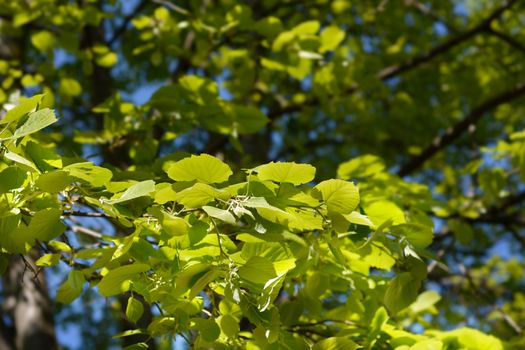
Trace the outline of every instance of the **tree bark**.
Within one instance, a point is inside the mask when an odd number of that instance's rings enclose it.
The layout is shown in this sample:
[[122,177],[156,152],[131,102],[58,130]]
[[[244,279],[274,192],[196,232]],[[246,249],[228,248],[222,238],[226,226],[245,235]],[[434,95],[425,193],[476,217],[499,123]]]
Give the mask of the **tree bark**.
[[5,344],[0,340],[0,348],[12,349],[13,343],[16,349],[23,350],[44,349],[48,350],[58,349],[55,335],[52,305],[49,297],[44,273],[39,273],[34,261],[38,256],[38,250],[32,249],[27,256],[17,255],[12,255],[4,279],[4,290],[7,296],[4,307],[10,317],[12,329],[8,332],[2,330],[1,334],[5,334],[9,336],[4,338]]

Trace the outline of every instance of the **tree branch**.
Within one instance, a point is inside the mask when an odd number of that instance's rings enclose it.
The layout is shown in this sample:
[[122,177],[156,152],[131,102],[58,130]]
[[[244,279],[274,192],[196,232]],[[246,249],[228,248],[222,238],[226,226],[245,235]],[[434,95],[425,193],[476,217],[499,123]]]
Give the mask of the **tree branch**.
[[524,53],[525,53],[525,45],[520,42],[512,37],[495,29],[491,27],[489,28],[488,29],[488,33],[500,39],[508,44],[514,48]]
[[[430,61],[437,56],[447,52],[458,45],[483,32],[489,31],[491,22],[499,17],[514,4],[518,1],[516,0],[508,0],[492,11],[490,15],[474,27],[464,32],[459,33],[448,39],[448,40],[424,53],[416,55],[398,64],[381,69],[376,75],[379,80],[386,81],[399,75],[409,70],[416,68],[422,64]],[[272,120],[285,114],[299,111],[305,106],[312,106],[320,101],[316,96],[299,105],[295,104],[288,105],[269,113],[268,117]],[[355,83],[344,91],[344,95],[350,95],[359,90],[359,86]]]
[[113,33],[107,44],[107,45],[111,47],[122,34],[126,31],[129,24],[146,6],[147,5],[147,1],[146,0],[142,0],[130,14],[126,16],[123,20],[123,22]]
[[410,160],[400,168],[397,175],[405,176],[410,174],[422,167],[425,162],[431,158],[437,153],[449,145],[471,128],[475,127],[475,125],[483,115],[499,106],[525,94],[525,81],[522,81],[510,89],[503,92],[487,100],[474,109],[463,119],[456,124],[450,127],[441,135],[436,136],[430,145],[424,149],[421,153]]
[[377,75],[380,80],[385,81],[391,79],[399,74],[416,67],[431,60],[435,57],[445,52],[479,34],[490,29],[490,23],[494,20],[502,15],[504,11],[510,8],[517,0],[510,0],[504,2],[501,6],[495,9],[489,16],[474,27],[469,30],[458,34],[443,43],[428,51],[407,60],[397,65],[392,66],[382,69]]

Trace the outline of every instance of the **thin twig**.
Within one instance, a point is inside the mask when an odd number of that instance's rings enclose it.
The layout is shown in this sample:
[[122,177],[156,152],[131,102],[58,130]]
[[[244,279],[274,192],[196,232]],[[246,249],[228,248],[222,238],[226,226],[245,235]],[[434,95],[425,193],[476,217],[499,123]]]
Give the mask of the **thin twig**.
[[101,239],[103,236],[102,234],[98,232],[81,226],[75,225],[71,227],[71,230],[76,233],[79,233],[87,235],[97,239]]
[[191,13],[187,10],[169,1],[163,0],[152,0],[152,2],[162,5],[163,5],[176,12],[180,14],[185,16],[189,16]]

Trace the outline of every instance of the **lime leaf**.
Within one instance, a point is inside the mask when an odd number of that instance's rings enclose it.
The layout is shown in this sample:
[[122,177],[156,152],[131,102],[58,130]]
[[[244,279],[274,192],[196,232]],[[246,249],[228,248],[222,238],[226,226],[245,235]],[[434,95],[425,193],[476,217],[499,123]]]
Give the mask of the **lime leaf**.
[[46,108],[30,113],[29,114],[28,118],[23,125],[18,128],[14,133],[13,136],[1,139],[0,140],[1,141],[13,139],[17,139],[27,135],[31,134],[44,128],[56,122],[57,119],[52,109],[47,108]]
[[383,161],[379,157],[372,155],[364,155],[343,163],[338,167],[337,173],[338,177],[342,178],[347,180],[355,178],[362,178],[371,177],[377,174],[382,173],[385,168]]
[[365,211],[368,216],[375,225],[379,226],[388,220],[392,220],[393,225],[401,224],[405,222],[405,216],[403,211],[394,203],[386,200],[372,202],[372,203],[365,206]]
[[347,338],[341,337],[331,337],[325,339],[318,342],[313,346],[312,350],[355,350],[361,347],[351,340]]
[[25,150],[27,155],[41,171],[51,171],[57,168],[62,168],[62,158],[51,148],[45,147],[40,144],[30,141],[26,146]]
[[402,224],[392,227],[392,232],[401,236],[404,236],[414,247],[419,248],[425,248],[431,244],[433,240],[433,235],[432,228],[428,226],[417,224],[407,223],[409,224]]
[[237,222],[235,218],[229,211],[209,206],[203,206],[202,209],[211,217],[216,218],[220,220],[233,225]]
[[371,328],[368,334],[368,338],[372,346],[375,341],[377,337],[378,336],[389,319],[388,313],[384,307],[381,307],[377,309],[371,322]]
[[209,185],[201,183],[197,183],[193,186],[185,189],[181,191],[176,193],[175,197],[175,201],[189,208],[197,208],[202,206],[212,201],[216,198],[220,198],[224,200],[229,199],[229,193],[224,191],[219,190]]
[[41,189],[46,192],[57,193],[63,190],[71,183],[72,179],[65,171],[61,171],[48,172],[50,173],[41,174],[36,181],[36,185]]
[[226,314],[221,316],[219,322],[221,330],[227,337],[231,338],[235,338],[240,331],[240,327],[238,322],[236,318],[229,314]]
[[45,254],[34,263],[38,266],[45,266],[49,267],[50,266],[54,266],[58,264],[60,260],[61,255],[59,254]]
[[74,301],[77,297],[79,297],[82,292],[82,288],[74,288],[66,281],[58,288],[56,296],[56,300],[61,303],[65,304],[69,304]]
[[316,34],[320,27],[320,25],[319,21],[312,20],[310,21],[306,21],[301,23],[293,28],[292,31],[297,34],[304,35],[304,34],[311,35]]
[[16,166],[12,166],[2,170],[0,173],[0,193],[6,193],[11,190],[19,188],[23,185],[27,177],[27,172]]
[[315,188],[321,193],[321,197],[327,205],[327,209],[329,213],[349,214],[356,208],[359,202],[359,193],[357,187],[352,182],[336,179],[331,179],[319,183]]
[[195,318],[191,320],[192,324],[191,328],[199,331],[200,335],[204,340],[208,342],[212,342],[218,338],[220,334],[220,328],[214,320],[210,319],[205,319]]
[[441,296],[435,291],[430,290],[422,293],[418,296],[415,302],[410,305],[410,309],[415,313],[418,313],[427,309],[431,307],[438,302],[441,298]]
[[155,191],[155,182],[152,180],[147,180],[135,184],[126,189],[127,190],[118,197],[114,199],[109,200],[105,201],[110,204],[114,204],[123,202],[131,200],[139,197],[146,196]]
[[353,224],[362,225],[370,227],[374,227],[374,225],[370,219],[367,216],[360,213],[356,211],[354,211],[349,214],[344,214],[343,217],[349,222]]
[[167,171],[169,177],[176,181],[196,181],[207,184],[214,183],[220,183],[228,180],[232,173],[230,167],[219,159],[207,154],[202,154],[198,156],[191,155],[193,156],[183,159],[173,164]]
[[268,281],[277,276],[273,263],[268,259],[264,257],[254,256],[247,261],[246,264],[239,268],[239,276],[244,280],[258,284],[264,284]]
[[36,238],[44,241],[48,241],[52,239],[61,235],[66,229],[66,225],[61,222],[60,218],[62,213],[61,210],[54,208],[49,208],[36,212],[31,221],[28,227],[29,232]]
[[100,187],[108,184],[114,174],[108,169],[102,167],[96,166],[90,162],[84,162],[82,163],[77,163],[69,165],[63,168],[63,170],[68,172],[72,176],[79,179],[84,181],[90,184],[94,187]]
[[338,27],[333,25],[329,26],[322,31],[320,35],[321,47],[319,48],[319,52],[323,53],[327,51],[335,50],[337,47],[343,40],[345,36],[345,32]]
[[384,296],[384,304],[393,316],[400,311],[407,307],[416,299],[421,283],[421,279],[415,279],[409,272],[403,272],[390,281]]
[[82,88],[78,81],[72,78],[62,78],[60,81],[59,92],[64,95],[67,96],[72,96],[72,97],[80,95],[82,92]]
[[86,281],[82,272],[78,270],[71,270],[69,274],[68,275],[67,281],[73,289],[82,289]]
[[220,274],[219,270],[213,269],[212,269],[200,277],[193,285],[190,290],[188,297],[191,300],[197,296],[208,284],[216,279]]
[[4,118],[0,120],[0,124],[4,124],[16,121],[30,112],[35,110],[41,101],[44,96],[43,94],[39,94],[26,99],[21,99],[20,104],[11,109],[5,114]]
[[137,274],[147,271],[150,267],[146,264],[132,264],[119,267],[109,271],[101,280],[99,284],[98,283],[99,292],[103,295],[107,297],[111,296],[116,295],[129,290],[131,282],[131,279],[137,276]]
[[144,308],[142,302],[132,297],[131,296],[128,300],[126,309],[125,314],[126,312],[126,317],[132,322],[137,322],[141,317],[144,311]]
[[256,169],[259,179],[264,181],[269,180],[279,182],[287,182],[296,185],[304,184],[313,180],[315,176],[316,169],[312,166],[308,164],[298,164],[294,162],[272,162],[267,164],[259,166]]
[[55,37],[51,32],[44,30],[43,30],[36,33],[31,36],[31,41],[34,47],[35,47],[40,51],[45,53],[51,51],[54,47],[56,42],[56,38]]

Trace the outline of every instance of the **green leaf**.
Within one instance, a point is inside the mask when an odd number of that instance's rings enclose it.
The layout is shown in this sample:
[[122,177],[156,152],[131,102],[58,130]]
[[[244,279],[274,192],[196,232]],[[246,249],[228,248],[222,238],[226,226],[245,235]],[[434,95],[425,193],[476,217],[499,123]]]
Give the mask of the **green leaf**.
[[422,293],[418,296],[415,302],[410,305],[411,312],[418,313],[427,309],[428,309],[437,303],[441,298],[441,296],[435,291],[430,290]]
[[34,263],[38,266],[46,266],[48,267],[57,265],[60,261],[61,254],[46,254],[42,256]]
[[335,50],[338,46],[345,38],[345,32],[338,27],[334,25],[327,27],[322,31],[320,35],[321,47],[319,48],[319,52],[323,53],[327,51]]
[[61,210],[54,208],[49,208],[36,212],[31,221],[28,227],[29,232],[37,239],[44,241],[48,241],[61,235],[66,230],[66,225],[62,222],[60,218],[62,214]]
[[198,208],[212,201],[217,198],[221,199],[226,200],[230,197],[229,193],[224,191],[219,190],[209,185],[201,183],[197,183],[189,188],[183,190],[179,192],[175,195],[175,200],[179,203],[183,205],[188,208]]
[[61,303],[65,304],[69,304],[79,297],[82,292],[82,288],[74,288],[66,281],[58,288],[56,296],[56,300]]
[[262,257],[258,256],[254,256],[247,261],[244,265],[239,268],[239,276],[243,279],[250,282],[264,285],[268,281],[277,276],[273,263],[269,259]]
[[19,105],[16,106],[8,111],[7,112],[3,119],[0,119],[0,125],[9,123],[14,122],[18,120],[30,112],[35,110],[42,100],[45,94],[39,94],[26,99],[21,98]]
[[[144,350],[149,348],[149,346],[148,344],[143,342],[138,342],[140,343],[133,344],[125,347],[121,350]],[[140,332],[137,334],[141,334],[140,330],[137,330]],[[135,329],[134,331],[136,331]]]
[[176,282],[176,288],[175,292],[177,295],[181,295],[185,293],[192,288],[193,285],[204,275],[211,270],[210,265],[202,263],[198,263],[188,266],[181,272],[177,275]]
[[418,294],[418,291],[421,285],[421,280],[414,278],[409,272],[403,272],[390,281],[384,296],[384,303],[386,307],[392,315],[396,315],[400,311],[409,306],[416,298]]
[[84,275],[82,271],[76,270],[74,270],[74,269],[70,271],[68,275],[67,282],[73,289],[82,289],[86,281]]
[[216,269],[212,269],[200,277],[193,285],[190,290],[190,292],[188,296],[189,300],[191,300],[197,296],[206,286],[217,278],[220,274],[220,272]]
[[314,188],[321,193],[322,200],[326,203],[328,212],[330,213],[349,214],[356,208],[359,202],[359,193],[357,187],[352,182],[336,179],[331,179],[320,183]]
[[4,153],[4,157],[16,163],[20,164],[24,168],[28,170],[29,171],[40,172],[38,168],[36,167],[34,163],[16,153],[9,151],[8,151]]
[[360,348],[360,346],[351,340],[347,338],[341,337],[332,337],[324,339],[318,342],[313,346],[312,350],[354,350]]
[[430,245],[433,240],[433,235],[432,228],[424,225],[418,224],[409,223],[405,224],[402,224],[392,227],[392,232],[396,234],[406,238],[414,247],[423,249]]
[[141,318],[144,311],[144,308],[142,302],[138,300],[133,297],[128,298],[125,314],[128,319],[128,320],[134,323],[135,323]]
[[220,329],[216,322],[212,319],[206,319],[194,318],[191,320],[192,324],[190,328],[193,329],[198,330],[200,335],[205,341],[209,342],[213,342],[219,337],[220,333]]
[[14,131],[13,136],[1,139],[0,141],[2,141],[21,138],[22,137],[36,132],[56,122],[57,119],[52,109],[47,108],[46,108],[30,113],[28,117],[24,124]]
[[287,182],[296,185],[304,184],[313,180],[315,176],[316,169],[312,166],[308,164],[298,164],[294,162],[272,162],[261,166],[260,166],[255,169],[258,173],[259,180],[269,180],[279,182]]
[[379,226],[388,220],[392,220],[393,225],[405,223],[405,217],[404,213],[395,203],[385,200],[376,201],[366,205],[364,209],[366,213],[371,220],[375,226]]
[[319,21],[312,20],[310,21],[306,21],[301,23],[293,28],[292,31],[297,34],[302,35],[306,34],[311,35],[315,34],[319,31],[320,25]]
[[176,181],[197,181],[205,184],[220,183],[228,180],[232,173],[230,167],[219,159],[207,154],[202,154],[198,156],[191,155],[193,156],[183,159],[173,164],[167,171],[169,177]]
[[163,183],[155,185],[157,190],[154,196],[154,199],[156,203],[160,204],[164,204],[170,201],[175,201],[176,199],[176,192],[173,188],[171,184]]
[[370,346],[373,346],[377,337],[381,332],[389,319],[388,313],[384,307],[379,307],[376,311],[372,320],[370,324],[370,330],[368,334],[368,338],[370,342]]
[[130,289],[131,281],[132,279],[137,277],[137,275],[150,269],[150,266],[146,264],[135,263],[133,264],[122,266],[111,270],[103,277],[98,285],[99,291],[102,295],[107,297],[119,294],[127,291]]
[[27,172],[20,168],[16,166],[13,166],[6,168],[0,172],[0,194],[9,192],[11,190],[19,188],[24,184],[27,177]]
[[493,336],[485,334],[478,330],[465,327],[447,332],[442,332],[441,334],[442,340],[450,342],[452,337],[457,339],[454,344],[460,343],[458,345],[459,348],[468,349],[481,349],[502,350],[506,348],[500,340]]
[[220,317],[220,318],[219,322],[221,330],[227,337],[231,338],[235,338],[238,334],[240,332],[240,328],[238,320],[236,318],[229,314],[225,314]]
[[55,47],[56,43],[56,39],[55,36],[49,31],[44,30],[37,32],[31,36],[31,41],[33,45],[34,46],[40,51],[45,53],[50,51]]
[[209,227],[207,223],[204,222],[199,220],[200,221],[193,222],[191,226],[188,231],[191,246],[192,245],[194,245],[198,243],[207,235]]
[[170,215],[171,214],[164,213],[162,219],[160,220],[162,228],[171,236],[185,236],[188,232],[188,223],[182,218]]
[[64,95],[66,96],[70,96],[72,97],[80,95],[82,92],[82,88],[79,82],[76,80],[72,78],[62,78],[60,81],[59,92]]
[[370,219],[367,216],[360,213],[356,211],[354,211],[349,214],[343,214],[343,217],[349,222],[353,224],[362,225],[370,227],[374,227],[374,225]]
[[107,185],[112,178],[113,174],[110,170],[102,167],[96,166],[90,162],[85,162],[81,163],[75,163],[67,166],[62,169],[68,172],[72,176],[76,178],[84,181],[90,184],[94,187],[101,187]]
[[203,206],[202,208],[209,216],[220,220],[230,224],[235,225],[236,221],[235,217],[229,212],[229,211],[209,206]]
[[242,134],[250,134],[255,133],[264,128],[264,127],[269,121],[268,117],[258,109],[253,106],[248,106],[230,105],[229,110],[233,125],[233,129],[235,133]]
[[57,251],[70,252],[72,251],[71,247],[67,244],[63,242],[58,241],[54,240],[56,241],[51,241],[47,243],[48,246]]
[[63,166],[62,159],[52,148],[46,147],[32,141],[30,141],[26,146],[25,150],[26,154],[37,167],[42,171],[49,171],[54,170]]
[[155,191],[155,182],[152,180],[147,180],[135,184],[129,187],[126,191],[116,198],[110,200],[106,200],[106,203],[113,204],[119,203],[127,201],[144,196],[148,196],[151,193]]
[[71,183],[73,179],[65,171],[61,171],[48,172],[50,173],[41,174],[36,181],[37,186],[44,191],[52,193],[57,193],[63,190]]
[[338,177],[347,180],[359,178],[373,177],[374,175],[381,174],[385,168],[383,161],[379,157],[372,155],[364,155],[343,163],[338,167],[337,173]]

